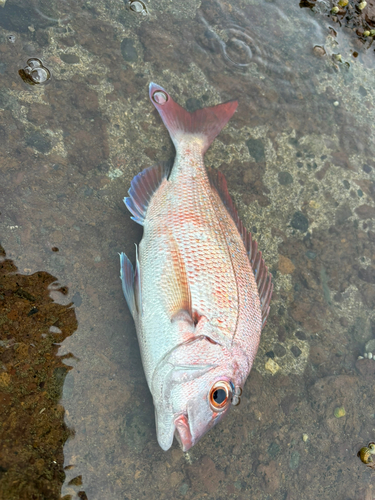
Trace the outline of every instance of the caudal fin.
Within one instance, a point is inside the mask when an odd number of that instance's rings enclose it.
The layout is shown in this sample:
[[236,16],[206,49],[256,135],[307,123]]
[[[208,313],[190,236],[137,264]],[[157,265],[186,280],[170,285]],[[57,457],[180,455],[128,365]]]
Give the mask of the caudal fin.
[[192,113],[187,111],[173,100],[167,92],[160,86],[151,82],[149,88],[149,95],[152,102],[159,113],[165,125],[177,150],[180,142],[186,134],[190,134],[199,136],[203,139],[202,153],[205,153],[215,138],[225,126],[236,110],[238,102],[234,100],[211,107],[200,109]]

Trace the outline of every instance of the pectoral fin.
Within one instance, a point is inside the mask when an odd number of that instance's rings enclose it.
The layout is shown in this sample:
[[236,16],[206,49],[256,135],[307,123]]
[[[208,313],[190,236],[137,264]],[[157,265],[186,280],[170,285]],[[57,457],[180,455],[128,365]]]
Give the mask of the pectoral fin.
[[122,287],[124,295],[133,318],[134,319],[141,309],[141,299],[140,276],[140,266],[139,268],[138,254],[136,260],[136,268],[135,273],[133,266],[128,258],[125,253],[120,253],[120,278],[122,282]]

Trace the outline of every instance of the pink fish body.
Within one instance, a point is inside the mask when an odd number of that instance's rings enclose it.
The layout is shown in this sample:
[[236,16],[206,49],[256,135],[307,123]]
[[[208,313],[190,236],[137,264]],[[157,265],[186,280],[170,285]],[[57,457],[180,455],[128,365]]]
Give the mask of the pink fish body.
[[172,168],[166,164],[155,165],[138,174],[133,180],[125,202],[135,221],[143,225],[144,231],[137,258],[135,271],[125,254],[121,254],[121,276],[124,294],[135,322],[145,374],[154,402],[158,443],[165,450],[169,449],[175,436],[186,452],[228,412],[231,406],[239,403],[242,389],[253,363],[258,347],[262,327],[266,320],[273,288],[270,274],[255,243],[240,221],[228,191],[224,176],[215,170],[207,172],[203,160],[205,151],[236,110],[237,102],[233,101],[190,113],[177,104],[161,86],[150,83],[150,98],[160,115],[170,134],[176,149],[176,157]]

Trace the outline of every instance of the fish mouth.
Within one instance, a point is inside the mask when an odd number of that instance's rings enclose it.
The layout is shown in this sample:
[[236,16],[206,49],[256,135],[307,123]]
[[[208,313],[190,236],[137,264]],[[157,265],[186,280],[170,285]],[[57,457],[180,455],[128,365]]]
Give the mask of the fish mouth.
[[186,452],[195,444],[191,433],[187,415],[182,414],[175,419],[175,436],[181,447],[184,453]]

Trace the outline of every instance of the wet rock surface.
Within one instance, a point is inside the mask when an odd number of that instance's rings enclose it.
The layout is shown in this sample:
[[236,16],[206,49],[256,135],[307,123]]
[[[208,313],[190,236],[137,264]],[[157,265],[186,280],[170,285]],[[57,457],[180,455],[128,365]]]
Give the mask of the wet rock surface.
[[66,294],[68,289],[57,285],[56,278],[45,272],[40,272],[27,276],[20,273],[12,261],[6,258],[4,249],[0,246],[0,435],[0,496],[11,500],[25,499],[58,498],[65,477],[64,470],[63,447],[65,442],[72,433],[67,427],[64,421],[64,408],[59,403],[62,394],[64,381],[69,368],[57,354],[58,347],[57,343],[61,342],[76,330],[77,324],[74,309],[55,303],[50,296],[50,288],[52,284],[55,291]]
[[[311,18],[294,2],[244,2],[236,6],[214,1],[146,3],[147,16],[113,0],[94,3],[38,1],[39,13],[27,3],[7,1],[0,18],[0,192],[5,201],[0,218],[2,242],[20,271],[6,277],[12,293],[4,297],[7,305],[0,327],[12,325],[11,344],[0,344],[1,395],[6,404],[0,418],[7,448],[0,464],[0,493],[8,499],[59,498],[61,481],[63,500],[90,498],[263,499],[372,498],[373,476],[355,454],[374,438],[373,381],[375,360],[356,358],[375,335],[374,241],[375,198],[373,52],[369,37],[348,36],[325,10]],[[223,171],[243,221],[258,242],[274,278],[275,293],[257,357],[239,407],[186,455],[176,445],[162,453],[156,442],[153,406],[144,377],[133,323],[122,296],[117,253],[124,250],[134,262],[134,242],[140,242],[141,228],[131,222],[122,201],[135,174],[153,163],[173,157],[174,150],[167,133],[148,100],[147,88],[151,79],[161,84],[189,111],[238,97],[238,111],[207,153],[206,164]],[[46,276],[56,276],[71,289],[66,301],[75,303],[79,331],[62,342],[66,330],[61,328],[59,355],[74,354],[62,363],[49,339],[34,335],[31,348],[20,325],[49,325],[50,315],[73,319],[71,307],[52,304],[44,287]],[[44,88],[26,86],[16,72],[29,57],[40,57],[54,75]],[[360,13],[352,9],[370,25],[372,4]],[[26,421],[25,437],[18,442],[13,436]],[[62,447],[64,443],[66,471],[62,469]],[[336,20],[347,23],[340,10]]]
[[[358,41],[357,45],[359,49],[370,49],[375,35],[374,26],[375,28],[375,3],[373,0],[365,1],[349,1],[343,0],[336,2],[332,1],[322,6],[315,0],[300,0],[300,8],[311,8],[313,11],[330,17],[334,24],[333,25],[336,30],[342,29],[343,27],[349,29],[358,36]],[[358,90],[366,97],[367,91],[363,88]]]

